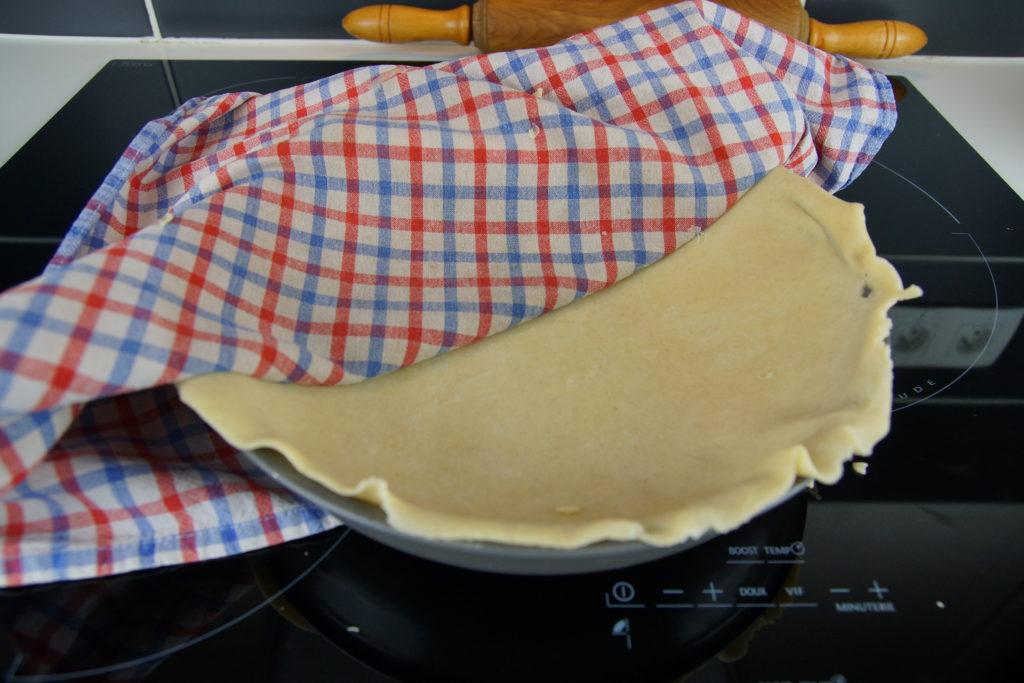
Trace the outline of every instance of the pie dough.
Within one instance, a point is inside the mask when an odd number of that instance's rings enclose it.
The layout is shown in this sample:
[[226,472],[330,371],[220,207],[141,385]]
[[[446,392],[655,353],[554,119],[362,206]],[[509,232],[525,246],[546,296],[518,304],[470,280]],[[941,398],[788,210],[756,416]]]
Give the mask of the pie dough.
[[808,181],[780,167],[766,176],[715,224],[680,249],[617,284],[508,331],[380,377],[352,385],[316,387],[274,383],[237,374],[208,374],[180,384],[181,398],[238,449],[276,448],[304,475],[337,492],[381,505],[394,528],[425,537],[569,548],[611,538],[667,545],[740,526],[784,495],[800,477],[834,484],[853,454],[867,455],[889,429],[892,375],[887,310],[897,301],[921,294],[917,287],[904,288],[893,266],[876,255],[864,224],[863,207],[836,199]]

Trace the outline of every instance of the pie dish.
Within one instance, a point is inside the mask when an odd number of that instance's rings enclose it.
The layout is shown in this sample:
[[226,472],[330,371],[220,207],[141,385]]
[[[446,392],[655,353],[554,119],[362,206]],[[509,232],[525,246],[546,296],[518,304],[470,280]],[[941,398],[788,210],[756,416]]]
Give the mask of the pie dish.
[[769,173],[720,219],[680,249],[614,285],[510,330],[372,380],[350,385],[315,387],[276,383],[237,374],[209,374],[187,380],[178,387],[183,399],[229,442],[243,450],[271,449],[281,454],[295,471],[330,492],[379,506],[389,526],[405,535],[441,542],[482,542],[509,546],[569,550],[604,542],[626,542],[666,549],[736,528],[810,482],[835,483],[854,454],[868,455],[889,429],[892,377],[887,310],[900,300],[919,295],[917,287],[905,288],[894,268],[875,254],[860,206],[843,202],[781,167]]

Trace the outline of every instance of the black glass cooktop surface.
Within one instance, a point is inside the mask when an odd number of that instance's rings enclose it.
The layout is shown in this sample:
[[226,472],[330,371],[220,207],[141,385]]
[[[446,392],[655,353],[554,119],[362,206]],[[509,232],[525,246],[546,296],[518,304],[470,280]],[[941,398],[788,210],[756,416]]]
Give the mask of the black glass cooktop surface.
[[[894,308],[891,341],[896,370],[891,434],[877,448],[865,477],[851,472],[838,485],[810,491],[730,534],[683,553],[639,567],[577,576],[515,577],[452,568],[405,556],[343,529],[237,558],[97,580],[0,591],[0,620],[6,635],[0,654],[5,680],[288,681],[564,681],[813,682],[1016,681],[1024,610],[1024,495],[1019,426],[1024,422],[1024,346],[1019,329],[1024,312],[1024,204],[909,82],[898,78],[900,122],[874,163],[840,197],[865,204],[870,233],[880,252],[926,295]],[[0,191],[7,214],[1,233],[0,289],[35,275],[137,129],[191,96],[236,90],[269,91],[356,67],[354,62],[112,61],[0,170]]]

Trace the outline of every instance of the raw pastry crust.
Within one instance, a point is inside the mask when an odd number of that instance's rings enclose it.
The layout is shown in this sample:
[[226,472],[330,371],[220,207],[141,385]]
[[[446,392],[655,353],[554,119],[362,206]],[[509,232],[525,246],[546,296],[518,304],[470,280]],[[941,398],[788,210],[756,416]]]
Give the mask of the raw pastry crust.
[[212,374],[190,379],[179,387],[182,398],[238,449],[277,448],[303,474],[337,492],[381,504],[394,528],[426,537],[569,548],[607,539],[637,539],[660,546],[739,526],[783,495],[800,476],[834,484],[852,454],[867,455],[889,429],[892,375],[887,310],[899,300],[920,294],[916,287],[905,289],[892,265],[877,256],[865,228],[862,207],[832,197],[808,181],[782,168],[772,171],[699,238],[621,282],[511,330],[373,380],[332,388],[271,383],[237,374]]

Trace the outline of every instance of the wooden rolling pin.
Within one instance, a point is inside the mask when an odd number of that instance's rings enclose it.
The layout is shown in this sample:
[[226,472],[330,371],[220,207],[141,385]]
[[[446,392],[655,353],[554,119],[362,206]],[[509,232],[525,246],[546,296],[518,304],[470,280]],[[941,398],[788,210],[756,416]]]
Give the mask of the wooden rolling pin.
[[[400,5],[369,5],[350,12],[342,21],[343,28],[354,37],[377,42],[398,43],[445,39],[467,46],[471,41],[483,52],[547,46],[574,34],[623,19],[668,4],[664,0],[479,0],[474,4],[447,10],[432,10]],[[718,0],[721,4],[815,47],[856,58],[890,58],[915,53],[925,45],[927,37],[921,29],[908,23],[889,20],[875,20],[833,25],[821,23],[809,17],[799,0]]]

